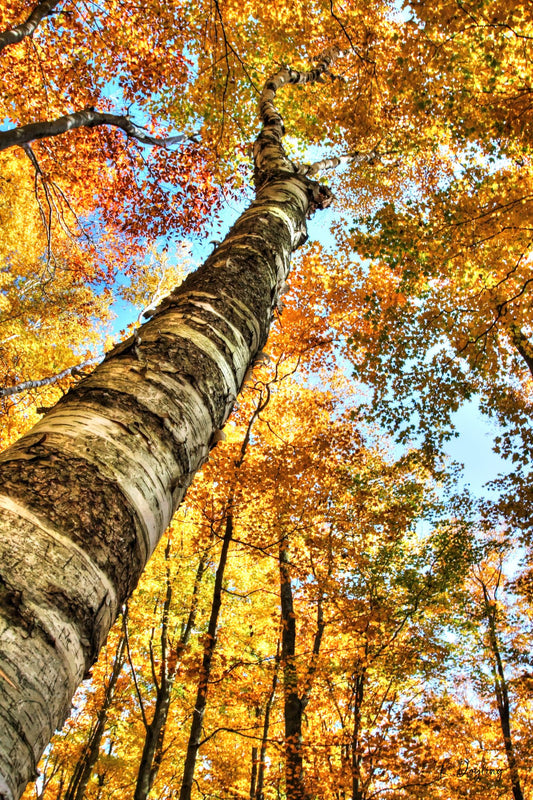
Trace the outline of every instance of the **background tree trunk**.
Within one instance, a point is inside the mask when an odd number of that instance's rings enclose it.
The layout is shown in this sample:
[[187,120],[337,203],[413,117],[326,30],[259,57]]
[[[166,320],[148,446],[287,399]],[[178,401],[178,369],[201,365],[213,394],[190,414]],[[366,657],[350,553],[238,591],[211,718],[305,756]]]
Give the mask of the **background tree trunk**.
[[106,727],[109,709],[115,692],[115,688],[125,660],[125,644],[126,640],[124,630],[119,640],[109,681],[105,688],[104,701],[98,713],[96,723],[90,734],[83,753],[76,766],[68,784],[63,800],[82,800],[94,767],[99,755],[102,738]]
[[260,749],[259,754],[259,760],[254,800],[264,800],[264,787],[265,773],[267,764],[266,759],[266,753],[268,740],[271,712],[275,697],[278,679],[278,673],[280,661],[280,640],[278,640],[275,662],[273,678],[270,692],[267,699],[264,714],[263,729]]
[[282,625],[282,637],[281,660],[283,671],[284,699],[286,792],[288,800],[305,800],[306,796],[303,774],[302,731],[302,721],[303,705],[299,693],[295,648],[296,644],[296,621],[294,608],[288,548],[286,541],[282,539],[279,552],[280,590]]
[[194,706],[180,793],[180,800],[190,800],[198,751],[200,744],[203,722],[207,701],[208,686],[211,673],[212,658],[216,647],[216,636],[218,621],[222,600],[222,590],[224,574],[229,549],[233,535],[233,518],[231,510],[228,509],[220,559],[216,573],[210,617],[206,637],[195,704]]
[[[171,696],[177,670],[184,652],[189,642],[196,618],[200,585],[207,563],[207,550],[202,555],[197,568],[187,620],[176,646],[169,646],[168,620],[172,598],[172,586],[168,568],[167,572],[166,593],[161,630],[161,662],[159,683],[156,689],[156,701],[151,722],[145,725],[145,739],[135,787],[134,800],[145,800],[148,795],[157,776],[163,755],[163,747],[167,721],[171,703]],[[167,545],[166,559],[171,554]],[[151,665],[155,675],[155,664]]]
[[496,621],[497,609],[495,601],[490,599],[487,587],[483,581],[481,581],[484,599],[484,611],[488,626],[488,632],[489,646],[492,658],[492,668],[494,679],[494,685],[498,711],[508,766],[513,798],[513,800],[524,800],[511,731],[510,707],[508,687],[504,671],[496,630]]

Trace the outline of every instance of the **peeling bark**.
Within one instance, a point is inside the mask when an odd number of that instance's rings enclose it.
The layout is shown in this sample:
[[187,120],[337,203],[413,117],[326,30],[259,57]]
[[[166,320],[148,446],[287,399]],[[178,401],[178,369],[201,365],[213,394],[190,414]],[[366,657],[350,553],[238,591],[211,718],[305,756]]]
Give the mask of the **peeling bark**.
[[306,216],[333,201],[330,190],[298,174],[282,149],[283,123],[273,104],[275,91],[286,83],[305,83],[325,72],[339,51],[331,50],[310,74],[283,69],[266,85],[261,104],[263,127],[255,146],[257,197],[209,259],[168,297],[135,335],[113,350],[92,374],[78,383],[26,436],[0,455],[0,663],[5,679],[0,679],[0,800],[16,800],[36,771],[36,763],[55,729],[61,726],[69,712],[72,695],[98,653],[119,610],[135,586],[145,564],[230,413],[249,366],[264,345],[278,300],[289,270],[291,253],[306,240]]

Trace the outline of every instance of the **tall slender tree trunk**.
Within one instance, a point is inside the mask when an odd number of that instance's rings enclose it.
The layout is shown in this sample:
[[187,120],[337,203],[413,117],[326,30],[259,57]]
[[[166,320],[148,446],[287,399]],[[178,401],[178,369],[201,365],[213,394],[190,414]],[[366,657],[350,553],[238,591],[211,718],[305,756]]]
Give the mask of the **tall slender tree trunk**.
[[351,761],[352,783],[352,800],[365,800],[365,793],[362,780],[361,769],[362,758],[360,737],[361,733],[361,720],[364,692],[366,672],[364,667],[355,676],[353,687],[354,702],[353,719],[353,725],[351,743]]
[[325,72],[339,52],[333,48],[309,74],[284,68],[265,84],[260,107],[263,126],[254,148],[257,197],[209,259],[160,305],[150,320],[125,342],[114,349],[92,375],[80,382],[25,436],[0,456],[0,790],[0,800],[16,800],[36,771],[36,763],[52,734],[69,713],[72,695],[95,658],[123,602],[133,590],[148,559],[229,414],[248,369],[266,341],[270,324],[289,270],[291,253],[306,240],[306,216],[331,202],[331,191],[299,173],[282,149],[283,122],[274,105],[276,91],[285,84],[313,82]]
[[264,392],[260,392],[258,402],[248,422],[247,428],[239,452],[239,456],[234,462],[235,476],[229,491],[229,496],[226,506],[225,531],[222,543],[221,555],[216,573],[212,604],[195,704],[194,708],[180,793],[180,800],[190,800],[198,751],[200,747],[203,721],[207,704],[207,696],[213,655],[216,647],[216,635],[222,599],[222,590],[225,567],[234,529],[234,515],[235,492],[238,473],[244,461],[249,443],[253,426],[256,420],[269,403],[271,395],[269,384]]
[[256,788],[258,765],[258,750],[257,746],[252,746],[251,759],[252,764],[251,766],[250,789],[250,800],[254,800],[256,793]]
[[296,642],[296,622],[294,609],[289,557],[287,544],[284,539],[280,546],[279,556],[282,629],[282,639],[281,660],[283,672],[285,735],[285,756],[286,792],[288,800],[305,800],[306,796],[303,774],[302,735],[302,718],[303,706],[299,695],[295,648]]
[[137,776],[134,800],[146,800],[159,771],[163,753],[164,738],[171,700],[171,695],[178,666],[189,641],[196,617],[200,584],[207,564],[207,551],[205,551],[199,561],[194,583],[188,617],[176,647],[171,648],[168,653],[168,621],[172,596],[172,584],[167,571],[167,584],[161,631],[161,656],[160,679],[156,691],[156,702],[151,722],[146,725],[145,739]]
[[225,531],[220,558],[216,574],[211,611],[203,654],[202,663],[194,708],[180,793],[180,800],[190,800],[198,751],[200,744],[204,716],[207,703],[208,686],[210,677],[212,660],[216,645],[216,636],[219,614],[221,606],[223,579],[230,545],[233,535],[233,517],[230,509],[226,518]]
[[283,668],[284,695],[285,743],[286,773],[286,792],[288,800],[306,800],[309,794],[306,790],[303,771],[302,732],[303,714],[309,702],[325,626],[323,611],[323,594],[319,596],[317,608],[317,625],[310,660],[305,675],[299,678],[296,666],[296,619],[294,607],[291,574],[288,545],[286,540],[281,540],[279,554],[281,614],[282,625],[281,650],[281,660]]
[[76,765],[64,795],[57,794],[65,800],[82,800],[94,767],[99,755],[102,738],[106,727],[109,709],[113,699],[116,685],[125,661],[125,634],[123,630],[119,640],[114,660],[112,672],[106,686],[103,703],[98,713],[95,727],[91,732],[85,745],[83,753]]
[[485,615],[488,623],[489,645],[492,657],[492,666],[496,698],[498,711],[508,765],[513,797],[514,800],[524,800],[513,742],[511,732],[509,694],[499,647],[496,629],[496,607],[494,602],[490,600],[486,585],[481,581],[484,595]]
[[255,794],[252,800],[264,800],[264,783],[266,767],[266,755],[270,722],[271,711],[275,696],[278,680],[278,675],[280,659],[280,641],[278,640],[274,672],[272,680],[271,689],[265,706],[261,744],[259,754],[259,760],[257,774],[257,781],[255,787]]

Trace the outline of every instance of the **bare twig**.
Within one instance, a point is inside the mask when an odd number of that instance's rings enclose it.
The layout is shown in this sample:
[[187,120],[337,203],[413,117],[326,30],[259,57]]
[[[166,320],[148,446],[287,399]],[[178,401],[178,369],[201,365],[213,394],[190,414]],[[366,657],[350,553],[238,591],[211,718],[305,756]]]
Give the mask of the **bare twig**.
[[[45,176],[30,145],[27,143],[22,146],[35,169],[34,188],[35,197],[37,202],[42,223],[46,233],[47,243],[47,268],[49,267],[52,256],[52,203],[49,190]],[[44,192],[48,210],[48,216],[42,205],[38,187],[39,179],[41,180]]]
[[337,23],[343,32],[349,43],[350,47],[353,52],[363,64],[365,60],[359,51],[355,46],[351,37],[342,21],[335,12],[334,9],[333,0],[330,0],[330,12],[333,18]]

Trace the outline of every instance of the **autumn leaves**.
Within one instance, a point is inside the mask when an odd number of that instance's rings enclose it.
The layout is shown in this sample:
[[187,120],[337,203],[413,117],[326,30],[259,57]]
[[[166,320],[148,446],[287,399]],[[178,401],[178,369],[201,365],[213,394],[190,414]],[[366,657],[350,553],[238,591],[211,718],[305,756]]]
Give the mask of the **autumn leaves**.
[[[118,131],[80,128],[2,155],[2,382],[6,388],[28,380],[39,391],[39,409],[52,403],[53,391],[34,381],[53,379],[66,390],[65,371],[102,348],[104,336],[92,323],[107,321],[116,274],[132,273],[135,299],[156,286],[143,272],[147,244],[195,233],[220,207],[221,185],[229,202],[252,182],[246,154],[256,129],[255,108],[263,79],[275,75],[263,95],[263,132],[256,149],[258,201],[232,241],[230,237],[200,276],[189,279],[190,297],[174,292],[157,318],[119,354],[119,370],[104,387],[86,381],[78,396],[85,406],[83,451],[51,480],[55,508],[82,471],[81,458],[99,461],[105,449],[92,441],[97,432],[116,451],[105,461],[106,501],[82,508],[87,543],[113,504],[117,484],[148,463],[151,491],[139,502],[145,476],[123,493],[145,511],[140,542],[157,539],[156,517],[170,517],[167,488],[177,503],[197,463],[204,462],[203,474],[171,528],[171,544],[157,556],[96,671],[105,681],[85,690],[89,698],[48,757],[38,791],[51,798],[172,797],[330,798],[499,797],[504,779],[519,799],[531,772],[527,664],[521,636],[530,629],[528,572],[498,601],[490,591],[495,563],[504,562],[516,527],[530,545],[531,378],[530,177],[530,18],[518,3],[413,3],[398,20],[396,3],[278,5],[243,2],[118,4],[38,5],[35,32],[4,37],[3,116],[24,132],[37,120],[121,121],[146,141],[201,129],[200,139],[148,154]],[[466,499],[451,502],[437,483],[448,479],[439,455],[456,407],[477,392],[485,410],[507,426],[499,445],[516,466],[502,500],[483,506],[483,535],[475,537]],[[290,282],[294,291],[279,317],[290,252],[305,240],[304,214],[331,201],[330,190],[310,182],[281,148],[282,117],[291,134],[288,149],[315,145],[319,165],[341,165],[360,155],[338,182],[339,214],[335,242],[309,247]],[[341,41],[335,81],[280,91],[273,108],[274,91],[286,83],[306,83],[310,49],[325,52]],[[35,404],[20,392],[3,398],[5,444],[26,427]],[[261,350],[273,315],[279,328],[271,345],[272,362],[247,371],[243,353]],[[58,460],[41,438],[16,463],[20,473],[41,455],[45,471]],[[244,376],[249,386],[223,438],[219,432]],[[122,530],[115,521],[102,540],[127,542],[132,520],[124,510]],[[14,30],[30,8],[3,8],[3,28]],[[138,556],[116,546],[112,563],[125,568]],[[67,596],[44,583],[44,608],[55,598]],[[206,440],[184,435],[201,418]],[[127,437],[133,446],[123,468],[120,454]],[[396,450],[383,428],[397,435],[405,451]],[[95,419],[97,401],[111,419]],[[492,535],[505,519],[506,536]],[[98,594],[97,614],[109,606]]]

